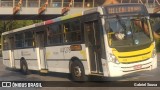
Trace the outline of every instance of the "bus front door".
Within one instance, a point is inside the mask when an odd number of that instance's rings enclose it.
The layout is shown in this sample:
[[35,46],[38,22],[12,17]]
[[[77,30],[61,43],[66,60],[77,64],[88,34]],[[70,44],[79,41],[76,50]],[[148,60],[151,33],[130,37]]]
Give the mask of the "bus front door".
[[101,56],[101,45],[100,32],[99,27],[98,20],[96,20],[94,21],[86,22],[85,25],[85,37],[87,38],[85,38],[87,49],[88,47],[88,52],[90,64],[90,67],[91,73],[95,73],[99,74],[102,73],[102,69]]
[[36,40],[38,49],[39,48],[38,52],[39,54],[40,64],[41,72],[44,73],[48,72],[47,68],[47,64],[45,56],[45,32],[41,31],[42,32],[37,32],[36,35]]

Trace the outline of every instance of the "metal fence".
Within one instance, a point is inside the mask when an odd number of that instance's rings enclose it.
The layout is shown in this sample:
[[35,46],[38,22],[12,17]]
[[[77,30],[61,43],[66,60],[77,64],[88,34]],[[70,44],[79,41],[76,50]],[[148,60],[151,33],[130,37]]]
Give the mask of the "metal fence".
[[[149,8],[153,8],[159,6],[160,6],[160,0],[116,0],[120,3],[141,3],[145,5],[147,5],[145,6]],[[72,7],[81,8],[89,8],[98,6],[97,2],[96,2],[97,0],[81,0],[73,2]],[[22,7],[38,7],[42,6],[45,2],[45,0],[23,0],[22,5]],[[49,2],[48,7],[53,8],[61,8],[66,7],[68,6],[70,2],[69,1],[67,2],[66,0],[66,2],[63,0],[49,0]],[[0,0],[0,7],[14,7],[16,4],[17,6],[17,4],[19,0]]]

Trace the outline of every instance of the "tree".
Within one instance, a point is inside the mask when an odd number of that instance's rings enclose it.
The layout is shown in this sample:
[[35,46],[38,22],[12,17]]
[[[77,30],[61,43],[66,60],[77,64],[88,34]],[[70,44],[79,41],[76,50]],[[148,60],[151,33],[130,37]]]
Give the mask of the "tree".
[[42,20],[0,20],[0,33],[7,31],[9,31],[14,29],[23,27],[36,23],[40,22]]

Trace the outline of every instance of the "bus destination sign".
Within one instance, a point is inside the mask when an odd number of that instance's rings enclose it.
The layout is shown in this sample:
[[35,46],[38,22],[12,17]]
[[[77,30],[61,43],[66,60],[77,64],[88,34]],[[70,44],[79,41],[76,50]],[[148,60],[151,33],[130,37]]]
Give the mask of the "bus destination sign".
[[143,7],[145,6],[139,5],[116,5],[118,6],[114,5],[112,6],[107,6],[106,9],[108,14],[121,14],[134,13],[143,13],[147,12],[145,8]]
[[120,13],[126,13],[133,12],[137,12],[141,11],[141,7],[139,6],[133,6],[129,7],[110,7],[108,8],[108,12],[109,14]]

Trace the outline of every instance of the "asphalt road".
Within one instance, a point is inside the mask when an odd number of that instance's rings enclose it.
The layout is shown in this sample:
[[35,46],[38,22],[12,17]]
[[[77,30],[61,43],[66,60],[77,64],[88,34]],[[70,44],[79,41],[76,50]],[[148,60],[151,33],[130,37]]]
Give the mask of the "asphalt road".
[[[28,75],[24,75],[22,74],[17,70],[12,70],[8,68],[7,68],[2,64],[2,60],[0,58],[0,81],[70,81],[70,78],[68,74],[60,73],[51,73],[44,75],[42,75],[37,72],[32,72]],[[110,78],[107,80],[114,81],[160,81],[160,54],[158,54],[158,68],[154,70],[150,71],[148,71],[140,72],[128,75],[123,77],[117,78]],[[76,90],[98,90],[96,89],[101,90],[117,90],[121,89],[126,90],[136,90],[134,89],[148,90],[152,89],[153,90],[159,90],[160,88],[156,87],[152,88],[140,87],[142,88],[132,87],[100,87],[53,87],[51,88],[0,88],[0,90],[2,89],[3,90]]]

